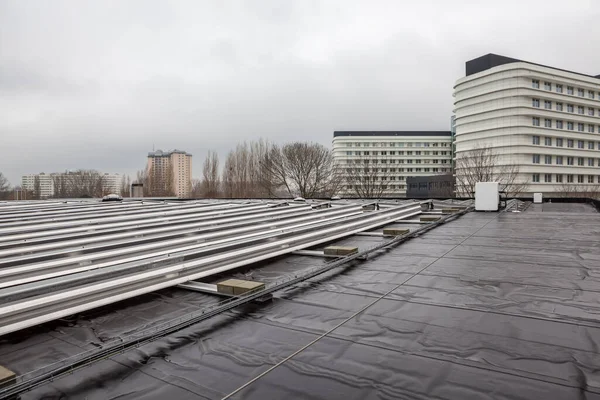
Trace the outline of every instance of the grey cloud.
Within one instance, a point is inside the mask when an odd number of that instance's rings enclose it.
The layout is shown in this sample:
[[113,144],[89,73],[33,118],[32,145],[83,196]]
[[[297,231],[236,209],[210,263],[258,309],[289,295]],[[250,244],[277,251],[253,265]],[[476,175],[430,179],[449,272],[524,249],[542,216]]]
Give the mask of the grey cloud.
[[145,154],[153,148],[181,148],[194,154],[194,175],[200,176],[202,160],[209,148],[224,154],[239,141],[263,137],[274,141],[309,140],[330,145],[333,130],[422,129],[447,129],[452,111],[452,86],[464,73],[464,61],[492,52],[592,74],[600,74],[600,54],[594,51],[600,37],[599,11],[593,0],[587,1],[438,1],[403,2],[399,1],[175,1],[10,1],[0,2],[0,134],[2,150],[0,169],[15,185],[25,173],[82,168],[133,174],[145,165]]

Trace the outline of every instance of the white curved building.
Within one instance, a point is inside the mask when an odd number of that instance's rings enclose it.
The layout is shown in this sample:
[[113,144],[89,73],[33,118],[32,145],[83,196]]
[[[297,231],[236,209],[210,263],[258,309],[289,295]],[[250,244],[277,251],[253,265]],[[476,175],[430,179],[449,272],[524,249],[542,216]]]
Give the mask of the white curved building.
[[[466,76],[458,80],[454,88],[456,124],[455,160],[473,153],[474,148],[489,147],[497,156],[498,166],[515,164],[518,168],[518,180],[527,184],[527,193],[540,192],[549,194],[563,192],[570,185],[578,191],[591,189],[600,183],[600,76],[592,76],[491,54],[466,62]],[[458,180],[462,172],[456,170]]]

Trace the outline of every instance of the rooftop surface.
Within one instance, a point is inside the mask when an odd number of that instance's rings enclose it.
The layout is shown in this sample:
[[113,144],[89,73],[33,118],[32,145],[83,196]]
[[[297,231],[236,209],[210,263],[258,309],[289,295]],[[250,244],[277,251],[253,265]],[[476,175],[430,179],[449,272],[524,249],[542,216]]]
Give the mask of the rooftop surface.
[[[479,213],[472,212],[384,252],[277,293],[270,303],[245,305],[130,352],[99,363],[23,395],[23,399],[52,398],[120,399],[277,399],[282,398],[329,399],[600,399],[600,246],[600,214],[584,204],[545,204],[530,206],[525,212]],[[89,348],[106,340],[185,313],[217,300],[209,295],[170,288],[69,318],[0,337],[0,359],[3,365],[20,373]],[[233,277],[267,282],[326,262],[321,258],[293,255],[211,279],[215,281]],[[340,245],[358,245],[361,249],[380,243],[382,237],[354,236],[335,242]]]
[[334,137],[357,136],[366,136],[370,137],[377,136],[411,136],[415,137],[438,136],[451,136],[451,131],[334,131]]

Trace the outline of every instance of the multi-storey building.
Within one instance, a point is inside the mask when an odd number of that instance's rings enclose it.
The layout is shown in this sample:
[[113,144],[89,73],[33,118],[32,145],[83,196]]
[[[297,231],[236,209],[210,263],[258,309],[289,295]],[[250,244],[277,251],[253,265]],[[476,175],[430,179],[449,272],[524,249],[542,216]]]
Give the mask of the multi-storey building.
[[[34,193],[42,199],[54,197],[56,193],[55,182],[63,182],[67,189],[73,196],[77,197],[76,192],[71,186],[71,182],[78,173],[77,171],[73,172],[67,171],[63,173],[52,173],[48,174],[44,173],[34,174],[30,174],[22,176],[22,188],[32,193]],[[103,173],[97,173],[88,179],[101,179],[101,192],[96,195],[115,194],[120,194],[123,180],[123,176],[119,174]],[[77,181],[78,184],[84,183],[80,178]]]
[[343,176],[343,186],[339,193],[351,197],[404,197],[406,193],[406,178],[412,176],[425,176],[451,173],[452,151],[452,139],[450,131],[377,131],[373,132],[357,131],[335,131],[333,141],[333,153],[335,161]]
[[[479,149],[486,148],[493,152],[497,168],[514,165],[518,181],[526,187],[525,193],[541,192],[549,194],[563,192],[571,187],[577,187],[576,191],[585,191],[600,183],[600,76],[593,76],[491,54],[466,62],[466,76],[458,80],[454,88],[456,123],[455,162],[472,154]],[[457,182],[463,173],[457,164]]]
[[164,152],[160,150],[148,153],[147,169],[151,183],[151,190],[154,195],[175,195],[180,198],[187,198],[191,196],[192,157],[192,155],[184,151],[176,150]]

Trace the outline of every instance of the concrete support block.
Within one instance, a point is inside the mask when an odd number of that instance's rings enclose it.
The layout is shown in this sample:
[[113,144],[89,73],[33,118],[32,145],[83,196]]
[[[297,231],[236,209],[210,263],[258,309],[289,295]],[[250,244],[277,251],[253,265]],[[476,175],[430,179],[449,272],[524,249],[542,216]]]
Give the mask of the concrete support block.
[[16,374],[12,371],[0,365],[0,388],[1,388],[12,385],[16,382]]
[[265,289],[265,284],[261,282],[254,281],[250,281],[235,279],[228,279],[217,284],[217,291],[224,294],[231,295],[235,296],[243,294],[250,291],[257,291]]
[[356,247],[344,246],[330,246],[324,249],[324,254],[327,255],[331,255],[344,256],[353,254],[358,252],[358,248]]
[[383,234],[385,235],[394,236],[399,236],[404,235],[409,233],[411,231],[408,229],[390,228],[386,228],[383,230]]
[[440,220],[440,217],[436,216],[421,216],[420,219],[421,222],[434,222]]

